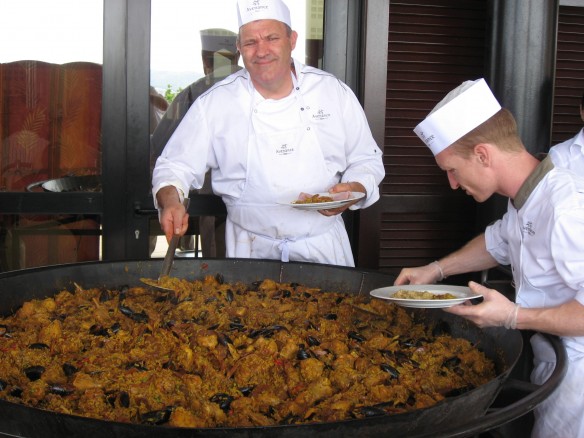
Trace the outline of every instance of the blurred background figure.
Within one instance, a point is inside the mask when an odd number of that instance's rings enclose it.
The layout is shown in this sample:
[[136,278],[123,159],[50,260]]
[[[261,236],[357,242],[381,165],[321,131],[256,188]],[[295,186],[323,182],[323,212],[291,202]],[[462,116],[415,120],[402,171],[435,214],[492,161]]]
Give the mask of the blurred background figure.
[[200,31],[202,50],[201,54],[205,76],[192,83],[175,97],[154,131],[151,140],[151,145],[153,157],[153,164],[162,151],[168,140],[194,101],[204,92],[216,83],[242,68],[238,65],[239,57],[236,47],[237,34],[225,29],[213,28]]
[[[176,96],[159,122],[151,137],[151,169],[153,168],[156,160],[177,127],[192,104],[199,96],[218,82],[242,68],[238,65],[239,54],[236,48],[236,42],[237,34],[226,29],[217,28],[205,29],[200,31],[202,49],[201,53],[205,76],[194,82]],[[225,225],[225,218],[212,216],[201,216],[192,219],[198,222],[201,239],[201,249],[204,257],[225,257],[224,233]],[[180,250],[191,250],[195,247],[193,236],[183,236],[179,245]],[[204,186],[196,192],[202,194],[212,194],[210,173],[206,173]]]
[[150,103],[150,134],[152,135],[154,131],[164,116],[169,107],[167,100],[152,86],[150,86],[150,93],[149,97]]

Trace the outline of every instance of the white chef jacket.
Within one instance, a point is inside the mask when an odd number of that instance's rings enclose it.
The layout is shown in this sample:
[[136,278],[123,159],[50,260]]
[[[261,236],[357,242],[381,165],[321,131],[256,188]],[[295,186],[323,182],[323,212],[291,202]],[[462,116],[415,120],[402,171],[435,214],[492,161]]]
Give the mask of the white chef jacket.
[[[172,185],[187,193],[202,186],[205,172],[211,168],[213,191],[221,196],[227,207],[226,241],[227,257],[276,258],[354,266],[347,234],[341,216],[326,217],[315,211],[302,211],[279,203],[296,199],[300,192],[312,193],[325,192],[337,182],[359,182],[366,188],[368,196],[350,208],[354,209],[367,207],[379,199],[379,185],[385,174],[381,151],[373,139],[362,108],[351,89],[329,73],[294,61],[296,76],[291,105],[297,105],[298,126],[308,132],[319,150],[315,152],[322,162],[321,170],[309,182],[292,174],[285,184],[265,188],[266,197],[263,203],[257,203],[262,193],[255,193],[255,205],[243,202],[250,195],[248,186],[270,166],[256,162],[256,134],[256,111],[279,101],[261,98],[254,88],[247,71],[243,69],[217,84],[197,99],[169,140],[155,167],[153,174],[153,194],[166,185]],[[296,156],[284,144],[274,155],[274,164],[280,156]],[[298,159],[298,174],[309,164]],[[281,120],[283,125],[289,124],[287,120]],[[290,114],[288,105],[284,114]]]
[[[550,157],[544,160],[521,188],[513,203],[509,202],[507,211],[503,218],[487,228],[485,233],[486,249],[500,264],[511,265],[516,289],[516,300],[523,307],[553,307],[574,299],[584,305],[584,178],[569,170],[554,167]],[[559,388],[535,410],[536,418],[532,437],[584,437],[584,337],[565,337],[560,337],[567,350],[569,361],[567,374]],[[549,377],[554,368],[555,357],[540,335],[535,335],[531,340],[534,353],[534,368],[530,379],[540,385]]]
[[549,154],[555,166],[570,169],[579,174],[584,176],[584,128],[579,131],[577,135],[568,140],[558,144],[550,148]]

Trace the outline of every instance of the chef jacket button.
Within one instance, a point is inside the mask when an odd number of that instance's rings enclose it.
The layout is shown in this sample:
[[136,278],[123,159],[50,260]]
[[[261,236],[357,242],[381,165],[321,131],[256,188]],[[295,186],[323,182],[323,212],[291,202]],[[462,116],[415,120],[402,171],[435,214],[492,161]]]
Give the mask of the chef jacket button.
[[304,110],[303,106],[301,109],[300,107],[301,111],[305,111]]
[[309,127],[305,128],[308,130],[306,131],[310,131],[311,128]]
[[299,87],[296,87],[296,90],[299,90]]
[[256,109],[254,109],[254,113],[258,113],[258,110]]

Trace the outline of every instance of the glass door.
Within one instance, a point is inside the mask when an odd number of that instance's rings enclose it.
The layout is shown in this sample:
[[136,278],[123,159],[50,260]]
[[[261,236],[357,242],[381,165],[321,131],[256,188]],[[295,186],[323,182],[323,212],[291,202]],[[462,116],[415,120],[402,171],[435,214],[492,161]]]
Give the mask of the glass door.
[[[20,0],[18,2],[0,1],[0,39],[11,43],[0,45],[0,233],[0,271],[94,260],[119,260],[157,257],[165,250],[152,200],[150,171],[155,150],[150,151],[155,128],[180,92],[204,76],[202,36],[214,37],[214,28],[236,32],[235,0],[204,2],[188,0]],[[356,89],[350,71],[354,52],[347,50],[360,33],[346,24],[359,20],[359,10],[352,1],[288,0],[294,29],[299,33],[299,41],[293,55],[302,62],[330,71]],[[191,239],[182,243],[183,252],[200,256],[206,243],[200,241],[200,217],[210,217],[220,227],[222,200],[203,191],[193,198],[189,211],[196,220],[190,231]],[[228,53],[212,53],[213,68],[224,72],[231,62]],[[325,39],[325,32],[331,32],[336,37]],[[328,30],[323,29],[326,14]],[[324,50],[331,54],[326,61]]]
[[16,2],[0,1],[0,92],[0,271],[99,259],[101,232],[101,129],[103,42],[103,0],[20,0]]

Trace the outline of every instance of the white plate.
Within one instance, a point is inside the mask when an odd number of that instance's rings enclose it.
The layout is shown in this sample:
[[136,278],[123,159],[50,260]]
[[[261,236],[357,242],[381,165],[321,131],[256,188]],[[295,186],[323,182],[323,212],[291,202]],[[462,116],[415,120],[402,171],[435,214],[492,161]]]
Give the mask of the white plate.
[[[468,287],[445,285],[406,285],[386,287],[373,290],[369,293],[374,297],[388,300],[396,304],[404,307],[423,308],[441,308],[450,307],[462,303],[466,300],[482,297],[482,295],[473,293]],[[442,294],[449,293],[458,297],[454,299],[438,299],[430,300],[393,298],[393,294],[400,290],[427,291],[436,294]]]
[[[351,192],[351,195],[349,199],[340,200],[327,202],[311,203],[297,204],[293,202],[296,200],[287,201],[287,200],[278,202],[278,204],[285,205],[295,208],[303,210],[321,210],[338,208],[354,201],[360,199],[366,195],[361,192]],[[315,194],[321,196],[331,196],[331,194],[327,192]]]

